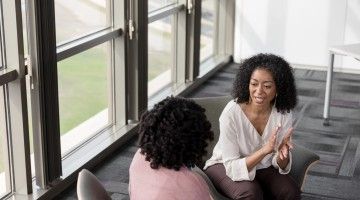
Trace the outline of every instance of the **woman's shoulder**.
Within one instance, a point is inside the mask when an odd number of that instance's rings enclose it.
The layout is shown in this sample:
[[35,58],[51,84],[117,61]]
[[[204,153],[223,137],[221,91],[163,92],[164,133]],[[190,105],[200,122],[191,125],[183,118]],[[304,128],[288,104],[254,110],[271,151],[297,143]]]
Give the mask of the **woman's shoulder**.
[[226,115],[232,113],[236,110],[237,106],[239,106],[237,102],[233,99],[231,100],[230,100],[224,108],[222,112],[222,115]]

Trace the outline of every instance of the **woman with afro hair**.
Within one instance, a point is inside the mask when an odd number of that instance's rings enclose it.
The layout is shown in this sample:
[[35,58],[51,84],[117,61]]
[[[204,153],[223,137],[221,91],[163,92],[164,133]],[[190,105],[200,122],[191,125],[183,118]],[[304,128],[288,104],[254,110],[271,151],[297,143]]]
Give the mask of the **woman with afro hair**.
[[201,162],[202,156],[206,154],[206,150],[207,142],[213,139],[213,134],[210,123],[205,116],[205,110],[193,101],[184,98],[176,97],[167,97],[141,116],[139,128],[139,149],[136,153],[130,166],[129,173],[129,184],[130,198],[133,200],[162,200],[175,199],[198,200],[210,200],[210,195],[209,190],[205,181],[198,175],[192,172],[190,168]]
[[232,199],[264,199],[293,200],[300,199],[300,188],[288,174],[291,168],[292,156],[290,151],[293,146],[291,141],[293,118],[292,111],[298,102],[292,68],[283,58],[272,54],[259,54],[246,59],[241,63],[233,85],[232,95],[234,99],[229,102],[224,109],[219,119],[220,127],[220,134],[219,139],[213,151],[212,157],[206,162],[204,170],[217,188],[224,194]]

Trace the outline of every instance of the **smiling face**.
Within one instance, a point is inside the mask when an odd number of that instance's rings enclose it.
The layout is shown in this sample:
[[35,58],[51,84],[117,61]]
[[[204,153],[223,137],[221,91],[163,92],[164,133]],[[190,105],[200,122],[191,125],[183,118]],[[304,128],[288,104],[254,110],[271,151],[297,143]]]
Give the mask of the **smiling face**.
[[250,104],[256,105],[257,106],[271,106],[271,101],[275,98],[276,92],[276,87],[275,82],[272,75],[268,70],[259,68],[259,69],[254,70],[254,71],[251,76],[249,86],[250,100]]

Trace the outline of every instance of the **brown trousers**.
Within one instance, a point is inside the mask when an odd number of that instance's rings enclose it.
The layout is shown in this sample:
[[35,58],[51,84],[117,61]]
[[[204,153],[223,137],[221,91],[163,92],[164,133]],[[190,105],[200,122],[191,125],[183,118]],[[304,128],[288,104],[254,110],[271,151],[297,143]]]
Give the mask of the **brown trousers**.
[[226,175],[225,168],[222,164],[216,164],[206,169],[205,172],[211,180],[216,188],[224,195],[232,199],[239,200],[254,200],[271,199],[282,200],[296,200],[301,199],[301,193],[300,189],[294,180],[288,175],[283,175],[278,172],[278,170],[273,167],[257,170],[255,178],[253,181],[233,181]]

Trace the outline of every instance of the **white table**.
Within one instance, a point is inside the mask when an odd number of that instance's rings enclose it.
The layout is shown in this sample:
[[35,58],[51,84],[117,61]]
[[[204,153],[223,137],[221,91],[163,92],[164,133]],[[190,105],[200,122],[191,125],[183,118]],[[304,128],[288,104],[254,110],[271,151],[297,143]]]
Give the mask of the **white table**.
[[333,70],[334,60],[335,54],[345,56],[349,56],[354,58],[360,61],[360,43],[356,43],[358,44],[343,45],[339,46],[334,46],[330,48],[329,49],[330,57],[329,64],[327,72],[326,87],[323,116],[324,120],[324,125],[329,125],[329,119],[330,103],[332,84],[332,80]]

